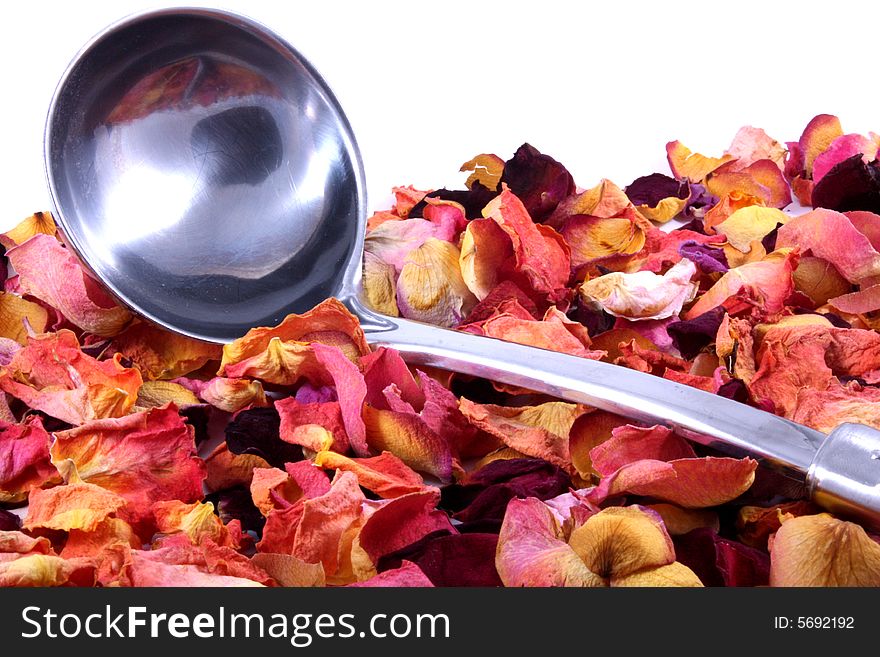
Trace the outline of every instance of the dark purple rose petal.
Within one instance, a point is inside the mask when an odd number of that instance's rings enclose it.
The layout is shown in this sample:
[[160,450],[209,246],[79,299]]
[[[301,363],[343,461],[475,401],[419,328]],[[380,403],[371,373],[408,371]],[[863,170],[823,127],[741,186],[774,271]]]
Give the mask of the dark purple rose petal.
[[589,336],[594,337],[613,328],[616,322],[616,318],[608,313],[602,307],[592,308],[586,305],[575,302],[567,313],[568,318],[584,325],[588,330]]
[[558,467],[541,459],[510,459],[491,462],[471,475],[465,484],[452,484],[442,488],[440,507],[454,513],[454,518],[463,522],[503,519],[508,502],[515,498],[535,497],[544,501],[567,492],[572,484],[570,477]]
[[552,157],[543,154],[529,144],[523,144],[505,164],[499,185],[506,184],[515,195],[522,201],[533,221],[540,222],[546,219],[556,208],[561,201],[576,191],[574,180],[566,168]]
[[717,307],[693,319],[674,322],[666,327],[675,347],[677,348],[684,358],[689,359],[695,358],[703,349],[714,342],[725,313],[723,307]]
[[676,232],[677,230],[681,230],[695,232],[700,234],[707,235],[705,231],[705,226],[703,220],[695,217],[687,223],[676,229],[670,232]]
[[706,528],[698,528],[682,536],[673,537],[677,560],[692,569],[706,586],[726,586],[730,587],[751,586],[766,586],[769,582],[770,559],[768,554],[735,541],[718,536],[713,530]]
[[761,243],[767,253],[769,253],[775,250],[778,230],[783,224],[777,223],[776,227],[766,235],[764,237]]
[[718,395],[742,403],[748,403],[750,399],[747,387],[746,387],[745,383],[738,379],[731,379],[731,380],[721,385],[717,392]]
[[880,161],[876,160],[867,164],[862,160],[862,154],[856,154],[834,166],[814,187],[812,195],[813,206],[834,210],[841,212],[859,210],[880,213]]
[[495,556],[498,536],[494,534],[476,533],[439,536],[429,535],[409,546],[380,558],[376,569],[381,572],[399,567],[403,560],[412,561],[418,565],[435,586],[501,586],[502,584],[495,568]]
[[3,509],[0,509],[0,531],[12,531],[19,530],[21,525],[21,520],[17,515]]
[[298,461],[304,458],[301,446],[285,443],[280,437],[280,417],[273,405],[273,407],[255,408],[239,412],[228,424],[225,431],[227,447],[234,454],[252,454],[262,457],[272,466],[283,468],[285,463]]
[[196,445],[200,445],[204,442],[209,439],[209,425],[212,414],[213,407],[207,404],[199,404],[179,409],[180,414],[184,419],[185,422],[194,428]]
[[679,181],[671,177],[658,173],[652,174],[638,178],[624,189],[625,194],[634,205],[645,205],[653,208],[657,206],[663,199],[673,197],[680,199],[686,199],[690,194],[688,183]]
[[690,196],[689,200],[685,207],[683,215],[696,218],[702,217],[706,209],[710,208],[719,202],[718,197],[708,192],[707,188],[703,184],[689,182]]
[[[426,197],[456,202],[463,206],[466,218],[471,219],[481,218],[483,208],[498,194],[498,190],[490,190],[476,181],[471,189],[463,190],[449,190],[444,188],[428,193]],[[427,204],[423,199],[408,212],[408,218],[422,218],[424,209]]]
[[212,493],[206,496],[205,500],[213,503],[217,514],[225,525],[233,519],[240,520],[243,531],[252,531],[260,538],[265,522],[265,518],[253,503],[250,491],[241,485],[235,487]]
[[705,273],[723,273],[727,272],[729,268],[726,256],[722,249],[708,246],[692,240],[689,240],[682,243],[679,248],[680,255],[692,261]]

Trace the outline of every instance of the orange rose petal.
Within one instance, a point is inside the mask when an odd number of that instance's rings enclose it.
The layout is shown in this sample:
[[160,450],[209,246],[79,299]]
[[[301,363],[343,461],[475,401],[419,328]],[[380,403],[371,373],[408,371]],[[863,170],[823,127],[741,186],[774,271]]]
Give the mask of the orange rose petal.
[[207,477],[205,483],[207,489],[211,492],[219,491],[236,486],[243,486],[249,489],[254,470],[258,468],[264,469],[271,466],[261,457],[251,454],[235,454],[229,451],[224,441],[205,459]]
[[314,458],[314,463],[322,468],[352,472],[356,475],[361,486],[384,498],[393,498],[424,490],[425,486],[423,479],[391,452],[383,452],[378,456],[366,458],[350,458],[333,451],[319,451]]
[[126,506],[126,500],[113,492],[89,483],[71,483],[47,489],[34,489],[29,496],[28,513],[23,522],[24,529],[50,529],[66,531],[77,529],[88,532],[92,531],[104,520]]
[[69,585],[80,586],[93,586],[96,578],[96,567],[94,561],[88,558],[64,559],[58,556],[39,554],[32,554],[10,561],[4,562],[0,561],[0,587],[49,587]]
[[276,327],[251,329],[246,335],[225,346],[218,375],[233,377],[249,376],[284,385],[291,385],[302,375],[298,370],[304,360],[307,366],[311,352],[307,342],[314,342],[339,347],[351,361],[370,352],[358,320],[337,299],[329,299],[302,315],[290,315]]
[[592,502],[598,503],[608,498],[625,493],[655,498],[687,508],[700,508],[714,506],[731,501],[746,491],[753,484],[757,462],[749,458],[741,459],[706,457],[678,459],[667,462],[647,459],[629,463],[602,479],[601,483],[587,496]]
[[37,234],[44,234],[50,236],[55,237],[57,230],[53,216],[48,212],[37,212],[19,223],[13,228],[5,233],[0,234],[0,243],[8,249],[21,244]]
[[136,322],[114,338],[111,348],[127,357],[137,366],[146,380],[169,379],[185,375],[202,367],[210,361],[220,360],[223,351],[219,345],[204,342],[165,330],[146,322]]
[[548,295],[552,298],[560,298],[568,281],[570,274],[570,251],[564,239],[549,226],[533,223],[522,203],[509,189],[505,188],[500,195],[491,201],[483,211],[484,217],[493,219],[511,239],[515,256],[517,269],[525,275],[535,292]]
[[477,404],[464,398],[460,398],[460,409],[472,424],[482,430],[497,437],[510,447],[530,456],[547,460],[573,474],[574,470],[568,444],[570,431],[575,420],[586,411],[583,406],[562,402],[549,402],[535,406],[511,407]]
[[589,482],[594,470],[590,455],[592,449],[610,439],[615,428],[628,424],[629,420],[621,416],[601,410],[597,410],[582,415],[575,420],[569,433],[569,447],[572,463],[581,477]]
[[22,400],[29,406],[72,424],[79,424],[96,418],[119,417],[126,414],[134,405],[142,380],[138,370],[122,367],[118,353],[112,360],[99,361],[82,352],[76,337],[71,331],[61,330],[56,333],[48,333],[29,338],[27,346],[17,352],[8,367],[0,367],[0,389]]
[[177,500],[158,501],[152,508],[158,531],[167,535],[180,533],[186,536],[193,544],[198,545],[207,537],[217,544],[233,547],[238,547],[238,538],[240,538],[240,530],[231,532],[222,522],[215,512],[213,503],[207,502],[203,503],[199,502],[187,504]]
[[[531,318],[523,319],[508,313],[499,313],[481,322],[468,325],[469,332],[477,332],[486,336],[591,359],[600,359],[605,352],[590,350],[589,336],[581,332],[576,333],[572,331],[573,325],[555,307],[551,307],[542,321],[538,321]],[[583,328],[580,324],[574,325]]]
[[779,313],[784,307],[785,301],[793,290],[792,274],[797,265],[798,258],[795,252],[780,257],[774,254],[759,262],[745,264],[730,270],[726,273],[684,313],[683,318],[687,320],[693,319],[723,304],[734,296],[743,295],[759,309],[763,314],[772,315]]
[[318,563],[309,563],[292,555],[263,552],[254,555],[251,559],[252,563],[266,572],[282,587],[325,587],[325,576],[322,564]]
[[446,482],[451,481],[454,461],[452,446],[448,438],[437,434],[417,413],[410,411],[406,412],[378,409],[366,404],[363,415],[366,427],[367,444],[374,450],[392,452],[411,468],[417,471],[433,475]]
[[772,540],[770,550],[771,559],[770,586],[871,587],[880,587],[880,544],[870,538],[862,527],[856,524],[837,519],[827,514],[804,516],[784,521]]
[[576,215],[569,217],[560,231],[570,246],[572,267],[577,269],[598,260],[617,255],[631,255],[640,251],[645,244],[647,231],[643,225],[627,216],[605,218],[588,215]]
[[[0,531],[0,555],[4,555],[12,557],[12,555],[43,554],[48,554],[53,553],[52,545],[48,538],[40,536],[33,537],[19,531],[11,530],[9,531]],[[5,560],[5,557],[0,557],[0,561]]]
[[357,477],[349,472],[344,472],[335,478],[328,492],[315,498],[301,500],[290,509],[270,512],[258,550],[290,554],[309,563],[322,563],[328,580],[332,580],[340,564],[340,544],[347,529],[360,517],[362,504],[365,499],[359,487]]
[[397,216],[404,218],[408,217],[410,212],[415,205],[422,201],[431,190],[424,191],[416,189],[410,185],[408,186],[402,186],[394,187],[392,190],[395,197],[394,212]]
[[737,170],[733,162],[715,170],[709,177],[707,181],[707,188],[709,192],[720,198],[728,195],[735,191],[744,195],[760,198],[768,207],[782,208],[791,203],[791,192],[789,186],[777,164],[770,160],[764,159],[755,162],[745,168]]
[[700,182],[708,175],[724,164],[733,160],[734,156],[730,154],[726,154],[719,158],[710,158],[693,152],[677,140],[666,144],[667,159],[674,177],[680,180],[688,179],[692,182]]
[[504,160],[494,154],[484,154],[478,155],[461,165],[460,171],[471,172],[466,181],[466,185],[470,190],[476,182],[491,190],[496,189],[500,181],[504,167]]
[[804,165],[807,177],[812,178],[814,162],[818,156],[830,147],[833,141],[844,134],[839,120],[835,115],[819,114],[808,123],[800,139],[799,144],[804,156]]
[[504,585],[509,587],[542,586],[600,587],[605,585],[604,579],[590,570],[574,549],[568,545],[558,521],[549,507],[538,499],[512,499],[507,508],[499,535],[495,566]]
[[9,250],[7,256],[18,275],[19,286],[23,292],[43,301],[59,311],[74,324],[87,332],[104,337],[118,335],[131,319],[131,314],[119,305],[89,273],[85,271],[75,256],[52,236],[38,233],[25,242]]
[[135,525],[152,519],[151,507],[158,500],[178,500],[188,503],[202,499],[202,483],[206,476],[205,464],[195,453],[193,428],[184,422],[176,407],[171,406],[153,409],[118,419],[98,420],[70,430],[56,433],[54,443],[50,451],[53,463],[63,472],[73,471],[84,481],[103,487],[125,498],[127,503],[119,516]]
[[14,340],[20,344],[25,345],[29,334],[45,332],[48,321],[48,314],[45,308],[36,303],[27,300],[7,292],[0,292],[0,337]]
[[128,570],[131,586],[270,586],[275,584],[271,577],[248,558],[229,547],[216,545],[209,538],[197,546],[192,545],[185,536],[171,538],[163,547],[149,551],[131,550],[131,564]]

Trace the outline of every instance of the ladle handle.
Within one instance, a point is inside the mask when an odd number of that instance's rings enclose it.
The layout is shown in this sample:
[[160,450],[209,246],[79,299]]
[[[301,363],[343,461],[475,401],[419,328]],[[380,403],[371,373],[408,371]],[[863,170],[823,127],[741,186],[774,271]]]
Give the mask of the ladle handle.
[[[858,424],[860,457],[857,474],[840,458],[817,465],[819,448],[826,443],[823,453],[828,453],[825,434],[735,401],[628,368],[537,348],[440,328],[408,320],[376,314],[356,302],[355,309],[361,318],[371,344],[397,349],[410,364],[431,366],[497,381],[595,407],[646,422],[667,425],[692,440],[736,456],[750,455],[773,467],[807,477],[807,485],[819,501],[838,509],[842,507],[831,498],[847,499],[849,490],[859,490],[858,499],[849,499],[845,509],[876,524],[880,521],[880,484],[880,461],[874,455],[880,453],[880,432]],[[834,482],[834,495],[821,495],[823,484],[816,480],[815,473],[821,473],[824,482]],[[857,480],[866,485],[849,488],[839,482]]]

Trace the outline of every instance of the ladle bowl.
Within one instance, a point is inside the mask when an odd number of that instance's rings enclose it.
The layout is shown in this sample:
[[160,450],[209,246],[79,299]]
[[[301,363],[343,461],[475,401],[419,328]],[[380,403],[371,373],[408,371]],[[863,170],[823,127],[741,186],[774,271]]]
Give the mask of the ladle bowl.
[[663,423],[697,442],[739,457],[746,454],[799,479],[817,502],[880,527],[880,432],[860,424],[845,424],[826,434],[717,395],[611,364],[435,327],[373,313],[360,299],[361,262],[366,219],[363,165],[349,123],[326,83],[297,51],[268,29],[243,17],[211,9],[166,9],[131,17],[111,26],[85,46],[62,77],[49,111],[45,141],[46,169],[57,218],[68,245],[125,306],[172,331],[215,342],[231,341],[253,327],[278,324],[288,313],[301,313],[335,295],[357,314],[371,343],[397,348],[410,363],[438,367],[504,382],[652,423]]

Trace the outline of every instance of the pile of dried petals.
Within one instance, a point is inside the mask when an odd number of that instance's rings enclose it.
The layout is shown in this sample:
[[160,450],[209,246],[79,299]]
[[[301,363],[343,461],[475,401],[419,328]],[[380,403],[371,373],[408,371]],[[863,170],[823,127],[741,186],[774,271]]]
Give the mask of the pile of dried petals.
[[[271,328],[256,329],[222,349],[160,331],[119,307],[64,246],[49,214],[35,214],[4,236],[0,324],[0,585],[531,586],[880,585],[880,543],[861,526],[824,514],[805,500],[799,486],[745,459],[727,458],[692,445],[662,426],[640,426],[624,417],[459,375],[411,370],[393,350],[371,351],[355,318],[335,299]],[[507,161],[481,154],[462,167],[471,173],[464,191],[397,189],[395,207],[370,218],[364,266],[366,297],[386,313],[634,368],[738,400],[824,431],[853,419],[880,428],[880,137],[845,134],[835,116],[811,120],[799,141],[781,144],[759,129],[744,127],[721,157],[705,157],[674,141],[666,146],[672,177],[654,172],[622,188],[607,180],[581,191],[563,165],[526,144]],[[793,197],[816,208],[797,217],[783,211]],[[676,218],[674,231],[656,227]],[[226,437],[209,450],[212,434]]]

